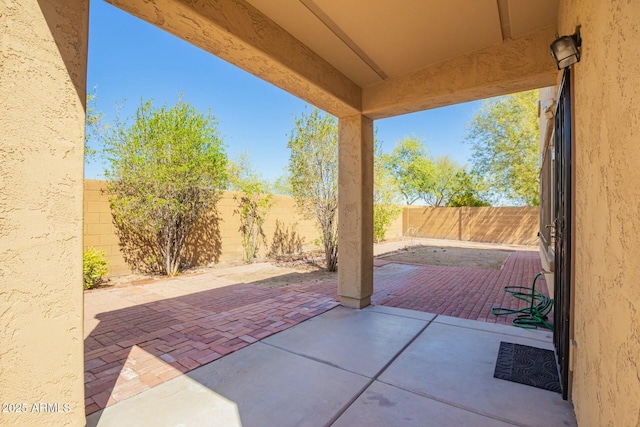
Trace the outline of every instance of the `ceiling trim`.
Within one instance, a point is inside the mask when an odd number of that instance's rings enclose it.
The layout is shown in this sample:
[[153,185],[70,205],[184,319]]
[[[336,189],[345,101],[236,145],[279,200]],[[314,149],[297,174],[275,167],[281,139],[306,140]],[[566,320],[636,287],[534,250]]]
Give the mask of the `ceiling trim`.
[[511,26],[509,8],[509,0],[498,0],[499,17],[500,21],[503,41],[511,38]]
[[298,0],[312,13],[331,31],[360,58],[380,77],[385,81],[388,77],[388,76],[381,67],[377,64],[342,30],[318,5],[312,0]]

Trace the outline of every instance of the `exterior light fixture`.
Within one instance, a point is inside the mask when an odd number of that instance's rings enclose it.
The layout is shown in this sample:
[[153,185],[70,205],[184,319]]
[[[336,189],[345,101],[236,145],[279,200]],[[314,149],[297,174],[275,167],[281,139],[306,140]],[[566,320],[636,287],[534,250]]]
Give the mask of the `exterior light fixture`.
[[564,69],[580,61],[580,49],[581,45],[580,26],[577,26],[574,34],[572,35],[559,37],[550,45],[551,53],[557,64],[558,70]]

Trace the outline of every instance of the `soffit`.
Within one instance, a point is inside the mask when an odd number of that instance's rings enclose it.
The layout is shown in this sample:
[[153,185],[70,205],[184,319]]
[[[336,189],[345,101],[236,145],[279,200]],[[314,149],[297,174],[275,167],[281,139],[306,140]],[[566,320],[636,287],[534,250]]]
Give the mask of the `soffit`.
[[387,75],[394,77],[423,68],[431,64],[439,62],[502,42],[497,4],[496,0],[454,0],[440,1],[406,0],[391,2],[387,0],[369,0],[364,8],[362,3],[337,0],[315,0],[318,5],[378,64]]
[[450,59],[503,43],[505,39],[516,38],[540,29],[555,26],[557,18],[558,0],[383,0],[352,1],[336,0],[246,0],[251,4],[361,87],[366,87],[390,78],[401,76]]
[[559,5],[559,0],[509,0],[508,4],[511,27],[511,37],[516,38],[535,31],[539,29],[551,27],[556,25]]
[[377,82],[381,80],[372,68],[365,62],[327,26],[324,22],[319,19],[299,0],[248,0],[248,2],[274,21],[293,36],[306,45],[361,87]]

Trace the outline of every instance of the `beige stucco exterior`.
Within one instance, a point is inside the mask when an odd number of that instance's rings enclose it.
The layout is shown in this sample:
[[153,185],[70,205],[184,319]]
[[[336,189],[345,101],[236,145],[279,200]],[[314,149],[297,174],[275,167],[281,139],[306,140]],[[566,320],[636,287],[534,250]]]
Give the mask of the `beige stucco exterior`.
[[640,253],[640,60],[638,52],[640,44],[640,3],[631,1],[584,1],[566,0],[561,3],[559,18],[559,33],[572,34],[577,24],[582,25],[582,59],[573,69],[573,99],[575,170],[574,222],[573,339],[571,362],[573,374],[572,395],[578,423],[585,426],[600,426],[607,425],[632,426],[640,424]]
[[[341,22],[343,14],[304,16],[336,36],[320,38],[312,31],[295,37],[285,28],[298,20],[267,15],[268,2],[235,0],[200,2],[184,0],[114,0],[110,2],[223,58],[333,114],[340,118],[340,217],[341,261],[339,290],[345,303],[359,307],[368,304],[372,289],[371,187],[372,183],[372,119],[553,84],[559,75],[545,52],[555,33],[572,34],[576,25],[582,25],[582,61],[573,69],[574,158],[573,287],[571,368],[572,396],[579,425],[639,425],[640,421],[640,227],[640,57],[640,3],[620,0],[568,0],[539,2],[470,0],[494,20],[485,37],[475,37],[473,13],[461,26],[439,26],[444,35],[429,38],[444,45],[432,57],[422,56],[422,49],[411,49],[404,59],[377,39],[380,34],[363,32],[355,18]],[[83,139],[88,17],[88,0],[6,0],[1,11],[0,126],[0,162],[0,330],[0,402],[26,403],[29,414],[1,414],[0,424],[40,426],[83,425],[82,260]],[[385,19],[384,2],[376,2],[375,13],[369,14],[366,1],[351,16]],[[429,25],[404,32],[404,22],[396,22],[407,43],[428,36]],[[33,403],[58,404],[60,412],[32,412]],[[411,2],[416,17],[429,12],[430,2]],[[339,0],[317,0],[315,4],[340,13]],[[531,11],[551,11],[538,20]],[[455,43],[466,38],[484,44]]]
[[[18,404],[25,413],[5,412],[0,414],[0,424],[32,426],[84,425],[83,318],[82,277],[82,212],[84,113],[88,19],[88,2],[75,0],[65,1],[3,1],[0,23],[1,42],[0,47],[0,136],[0,180],[2,187],[0,196],[0,402]],[[41,403],[52,404],[49,412],[36,412]]]
[[372,120],[361,115],[357,115],[339,119],[339,163],[338,190],[339,198],[338,221],[339,248],[338,291],[342,303],[349,306],[360,308],[367,306],[373,293],[373,162],[374,140]]
[[555,29],[545,29],[514,40],[508,40],[503,44],[486,48],[482,50],[441,62],[420,70],[366,87],[363,92],[363,109],[366,115],[374,119],[389,117],[464,102],[492,97],[551,85],[555,83],[556,73],[553,67],[549,65],[548,41],[553,40]]

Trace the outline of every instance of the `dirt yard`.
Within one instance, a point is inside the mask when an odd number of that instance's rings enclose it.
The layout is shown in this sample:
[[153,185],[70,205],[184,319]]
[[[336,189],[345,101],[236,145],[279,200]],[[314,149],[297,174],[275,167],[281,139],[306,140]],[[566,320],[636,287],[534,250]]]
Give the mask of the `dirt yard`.
[[[269,288],[278,288],[290,285],[318,281],[337,280],[337,274],[324,271],[324,259],[322,254],[315,253],[291,257],[277,261],[252,264],[240,264],[231,266],[199,267],[184,272],[177,277],[206,273],[212,273],[217,277],[223,278],[233,282],[251,284]],[[461,267],[499,270],[513,250],[451,246],[451,241],[442,246],[430,245],[417,245],[401,248],[388,253],[382,254],[375,257],[386,261],[439,266]],[[111,278],[99,288],[122,287],[145,284],[159,280],[172,280],[164,276],[129,275]]]
[[500,269],[507,258],[513,251],[488,249],[468,248],[464,248],[449,246],[437,247],[439,246],[426,246],[418,245],[379,256],[378,258],[390,261],[417,264],[440,266],[461,267],[487,269]]
[[263,287],[272,288],[279,288],[285,286],[315,281],[324,281],[333,279],[337,280],[337,274],[334,272],[327,272],[322,266],[313,264],[306,264],[293,266],[275,265],[266,266],[256,271],[243,273],[242,272],[226,274],[219,276],[238,283],[254,284]]
[[99,289],[142,285],[158,281],[177,279],[181,277],[208,273],[212,273],[214,277],[224,278],[229,281],[237,283],[253,284],[269,288],[277,288],[289,285],[317,281],[337,280],[337,273],[325,271],[324,255],[316,253],[307,253],[269,262],[261,262],[253,264],[232,263],[228,266],[196,267],[185,271],[174,277],[138,274],[133,274],[107,278],[105,282],[91,290],[84,291],[89,292]]

